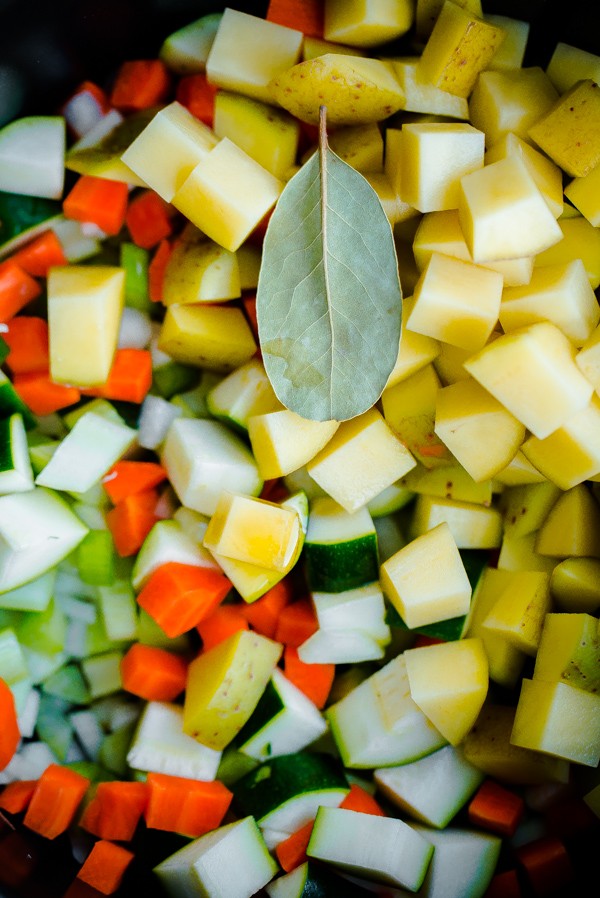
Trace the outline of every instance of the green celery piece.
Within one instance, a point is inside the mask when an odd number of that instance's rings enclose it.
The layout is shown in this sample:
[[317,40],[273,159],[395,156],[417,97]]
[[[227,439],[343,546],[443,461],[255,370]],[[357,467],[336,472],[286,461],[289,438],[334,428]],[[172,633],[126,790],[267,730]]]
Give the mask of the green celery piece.
[[113,781],[116,777],[102,765],[94,761],[85,759],[77,761],[65,763],[64,766],[78,773],[87,778],[93,783],[107,781]]
[[61,652],[65,644],[68,624],[67,618],[56,602],[52,600],[45,611],[39,612],[30,612],[23,614],[17,633],[20,643],[36,651],[41,651],[51,655]]
[[120,778],[125,778],[128,772],[127,755],[137,724],[133,722],[122,727],[106,735],[103,741],[98,754],[98,760],[106,769]]
[[168,400],[175,395],[191,389],[197,385],[199,379],[200,373],[197,368],[183,364],[173,360],[171,360],[153,369],[153,389],[164,398]]
[[84,583],[100,586],[107,586],[114,582],[115,576],[115,550],[110,530],[90,530],[76,549],[77,565],[80,577]]
[[76,663],[68,663],[47,678],[42,685],[43,693],[60,699],[73,705],[88,705],[91,699],[91,694],[80,669]]
[[122,425],[126,422],[111,402],[102,398],[95,398],[84,402],[72,409],[63,415],[63,421],[68,430],[71,430],[79,419],[88,412],[93,412],[106,418],[112,421],[116,424]]
[[125,304],[129,307],[149,314],[155,318],[158,306],[149,299],[148,288],[148,272],[150,256],[149,251],[131,242],[123,242],[120,247],[120,266],[125,270]]
[[42,691],[35,728],[38,738],[47,744],[60,762],[64,762],[72,744],[74,735],[73,728],[66,713],[70,707],[70,703],[50,695],[45,695]]
[[123,655],[121,651],[110,651],[82,659],[81,664],[82,670],[89,687],[92,699],[94,699],[117,692],[122,688],[122,683],[120,671],[120,665]]
[[162,629],[144,609],[140,609],[139,613],[138,630],[138,641],[145,644],[168,649],[175,652],[186,652],[190,647],[190,642],[187,634],[183,634],[179,637],[171,638],[166,635]]
[[4,680],[9,686],[27,677],[29,673],[28,666],[15,630],[11,628],[6,628],[0,632],[0,678]]
[[130,579],[115,579],[111,584],[98,587],[98,603],[101,615],[108,638],[114,641],[135,640],[138,634],[138,607],[134,591],[131,585]]
[[36,476],[40,473],[49,461],[60,444],[60,440],[49,437],[36,431],[30,431],[28,437],[29,455],[33,471]]
[[56,570],[50,570],[34,580],[13,589],[0,594],[0,608],[22,611],[45,611],[52,598],[56,575]]

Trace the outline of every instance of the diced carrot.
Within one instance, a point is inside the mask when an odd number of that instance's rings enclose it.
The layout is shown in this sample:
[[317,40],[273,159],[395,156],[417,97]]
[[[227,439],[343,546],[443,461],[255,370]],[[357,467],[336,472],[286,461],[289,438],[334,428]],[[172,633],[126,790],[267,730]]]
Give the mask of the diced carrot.
[[164,467],[157,462],[125,459],[115,463],[102,479],[103,487],[114,505],[128,496],[157,486],[167,478],[167,473]]
[[245,314],[256,340],[258,341],[258,327],[256,307],[256,293],[253,291],[244,291],[242,295],[242,303]]
[[213,612],[198,623],[196,627],[202,640],[204,650],[208,650],[236,632],[249,629],[248,621],[241,611],[239,605],[232,604],[218,606]]
[[51,380],[48,372],[29,372],[21,374],[15,374],[13,381],[14,389],[22,400],[31,410],[36,415],[45,416],[77,403],[81,397],[81,392],[77,387],[56,383]]
[[11,689],[4,679],[0,678],[0,719],[2,722],[0,729],[0,770],[4,769],[12,759],[17,749],[20,739],[20,734],[14,697]]
[[41,293],[41,285],[18,264],[13,259],[8,259],[0,263],[0,322],[7,322],[12,318]]
[[266,15],[267,20],[286,27],[301,31],[308,37],[323,38],[324,9],[322,0],[269,0]]
[[370,814],[377,816],[386,816],[384,811],[372,795],[356,783],[351,783],[350,790],[338,807],[345,809]]
[[174,701],[184,690],[186,685],[188,664],[181,656],[160,647],[135,642],[128,649],[121,659],[120,668],[123,689],[148,701]]
[[315,822],[311,820],[284,840],[277,845],[275,849],[275,854],[280,865],[285,872],[289,872],[308,860],[306,852]]
[[132,348],[124,348],[116,350],[110,372],[107,381],[103,384],[95,387],[82,389],[81,392],[86,395],[141,404],[146,396],[152,384],[152,357],[149,350]]
[[535,840],[520,846],[515,850],[515,857],[519,866],[524,872],[530,886],[537,897],[552,894],[571,883],[574,878],[574,870],[570,856],[564,843],[561,839],[553,836],[543,836]]
[[284,607],[279,616],[275,633],[275,640],[287,646],[298,647],[318,630],[318,621],[311,601],[306,595]]
[[61,898],[98,898],[103,894],[87,883],[75,876],[65,892],[61,894]]
[[131,112],[145,109],[164,102],[168,96],[171,88],[171,77],[167,66],[159,59],[137,59],[123,62],[117,72],[110,98],[112,106],[123,112]]
[[150,772],[147,777],[149,796],[148,804],[145,812],[145,822],[149,828],[174,832],[193,838],[198,837],[218,827],[221,823],[231,804],[233,793],[219,780],[203,781],[154,772]]
[[77,875],[79,879],[91,886],[103,894],[108,895],[112,894],[119,888],[126,870],[134,857],[133,852],[113,842],[101,839],[94,843],[90,852],[86,858]]
[[159,498],[157,490],[147,490],[128,496],[122,500],[106,513],[106,523],[112,535],[116,550],[121,557],[128,557],[136,553],[140,548],[146,537],[158,519],[155,510]]
[[11,259],[30,275],[34,277],[46,277],[51,266],[66,265],[68,261],[60,241],[53,230],[49,229],[38,236],[21,249],[11,255]]
[[79,806],[90,784],[90,780],[73,769],[53,763],[46,768],[37,781],[36,787],[28,805],[23,822],[26,827],[46,838],[53,839],[65,832],[71,824]]
[[514,791],[488,777],[481,785],[468,805],[468,815],[469,821],[499,835],[509,837],[513,835],[525,812],[525,803],[523,798]]
[[12,781],[5,786],[0,794],[0,809],[12,814],[19,814],[26,810],[37,784],[37,780]]
[[421,647],[443,643],[445,641],[441,637],[437,637],[431,636],[427,634],[417,634],[413,643],[413,647]]
[[197,118],[210,127],[213,126],[214,118],[215,98],[218,88],[208,80],[206,74],[203,72],[183,77],[179,80],[176,91],[176,100],[184,106]]
[[172,250],[172,246],[168,240],[164,239],[159,244],[148,266],[148,287],[149,299],[153,302],[162,302],[164,276],[166,269]]
[[134,243],[141,248],[148,249],[152,248],[171,235],[173,227],[174,208],[154,191],[150,189],[143,189],[130,200],[126,213],[125,222]]
[[8,321],[7,330],[3,336],[10,350],[5,362],[13,374],[48,371],[49,365],[49,331],[47,321],[40,317],[24,315],[19,315]]
[[269,638],[275,638],[279,616],[282,610],[293,599],[293,590],[292,583],[289,577],[284,577],[256,601],[241,607],[242,612],[254,630]]
[[483,898],[522,898],[523,893],[516,869],[509,869],[498,873],[493,876]]
[[148,799],[148,788],[146,782],[124,781],[117,780],[97,783],[95,793],[84,809],[78,824],[88,832],[100,838],[118,841],[130,841],[133,837],[147,805]]
[[128,185],[123,182],[106,179],[88,175],[81,175],[63,201],[63,212],[66,218],[97,225],[107,235],[117,235],[124,225],[128,198]]
[[155,621],[167,635],[172,638],[179,636],[195,627],[205,618],[213,612],[231,590],[231,582],[222,572],[213,568],[203,567],[177,562],[166,562],[155,569],[137,596],[137,602]]
[[295,646],[285,645],[283,657],[284,665],[284,671],[288,679],[302,691],[320,710],[324,707],[333,683],[335,672],[335,665],[327,663],[315,663],[307,664],[299,658],[298,651]]

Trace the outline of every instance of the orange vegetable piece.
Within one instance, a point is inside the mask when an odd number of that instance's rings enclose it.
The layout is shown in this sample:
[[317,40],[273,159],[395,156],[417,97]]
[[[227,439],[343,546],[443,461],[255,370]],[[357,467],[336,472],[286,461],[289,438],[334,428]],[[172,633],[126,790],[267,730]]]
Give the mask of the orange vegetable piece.
[[516,869],[509,869],[501,872],[494,875],[485,893],[485,898],[522,898],[523,893]]
[[167,479],[167,473],[163,466],[156,462],[133,460],[120,460],[104,475],[102,482],[105,490],[114,505],[128,496],[157,486]]
[[97,177],[89,175],[81,175],[63,202],[63,212],[65,217],[82,222],[89,222],[95,224],[108,235],[117,235],[124,225],[127,208],[128,193],[129,189],[126,183]]
[[323,38],[324,16],[323,0],[270,0],[265,17],[267,20],[283,26],[301,31],[308,37]]
[[54,231],[48,229],[21,249],[12,254],[11,259],[30,275],[36,277],[46,277],[50,267],[57,265],[66,265],[68,261],[63,249],[62,245]]
[[306,851],[312,832],[315,822],[311,820],[289,836],[289,837],[278,844],[275,849],[275,854],[280,865],[285,872],[289,872],[308,860]]
[[120,667],[123,689],[148,701],[173,701],[185,690],[188,664],[182,657],[159,647],[134,642],[122,657]]
[[310,600],[306,595],[284,607],[280,613],[275,634],[275,639],[287,646],[298,647],[318,630],[318,621],[314,609]]
[[386,816],[385,812],[371,794],[356,783],[351,783],[350,790],[338,807],[350,810],[370,814],[377,816]]
[[12,318],[41,293],[41,287],[39,283],[11,258],[0,263],[0,322],[7,322]]
[[25,811],[36,787],[37,780],[12,781],[5,786],[0,794],[0,809],[12,814],[19,814]]
[[10,350],[5,362],[13,374],[18,374],[36,372],[46,372],[49,368],[49,331],[47,321],[40,317],[24,315],[18,315],[8,322],[8,330],[2,335]]
[[49,373],[40,371],[15,374],[13,378],[13,385],[15,390],[20,397],[28,406],[35,415],[45,416],[74,404],[80,400],[81,392],[77,387],[56,383],[50,379]]
[[288,679],[295,685],[320,709],[324,707],[331,689],[335,673],[335,664],[323,663],[315,663],[307,664],[299,658],[297,647],[290,645],[286,645],[283,652],[284,671]]
[[16,708],[14,698],[12,691],[4,679],[0,678],[0,719],[2,722],[0,729],[0,770],[3,770],[11,760],[17,749],[20,739],[20,733],[18,725]]
[[147,777],[149,792],[149,799],[145,814],[146,825],[150,828],[175,832],[194,838],[198,837],[218,827],[221,823],[231,804],[233,794],[220,780],[202,781],[160,773],[150,772]]
[[146,782],[124,781],[116,781],[98,782],[92,799],[85,807],[78,824],[88,832],[100,838],[117,841],[130,841],[133,837],[147,805],[148,799],[148,788]]
[[217,87],[207,80],[207,75],[203,72],[183,77],[179,80],[176,91],[176,100],[184,106],[197,118],[210,127],[213,127],[215,99]]
[[138,193],[130,200],[125,217],[125,222],[134,243],[141,248],[148,249],[152,248],[171,235],[173,227],[174,208],[154,191],[150,189],[145,189]]
[[140,404],[148,393],[152,383],[152,359],[150,350],[130,348],[123,348],[116,351],[108,379],[104,384],[82,390],[82,394],[116,400]]
[[148,271],[148,289],[149,297],[152,302],[162,302],[163,285],[166,268],[172,251],[172,247],[168,240],[164,239],[159,244],[149,264]]
[[173,638],[181,635],[196,626],[213,611],[223,600],[231,589],[231,582],[222,572],[213,568],[203,567],[177,562],[166,562],[155,569],[137,596],[137,602],[155,621],[169,637]]
[[535,895],[540,896],[553,894],[573,881],[574,877],[574,871],[571,859],[564,842],[559,838],[552,836],[544,836],[516,848],[515,855],[517,863],[523,872]]
[[159,519],[155,511],[159,498],[158,491],[151,489],[127,496],[106,513],[106,523],[112,535],[116,550],[121,557],[128,557],[136,553],[140,548],[146,537],[154,525]]
[[164,102],[170,93],[171,85],[171,77],[167,66],[159,59],[139,59],[122,62],[115,79],[110,98],[112,106],[123,112],[131,112],[145,109]]
[[213,612],[198,623],[196,628],[202,640],[204,650],[210,649],[236,632],[249,629],[248,621],[237,604],[225,604],[217,607]]
[[289,577],[285,577],[276,584],[257,600],[247,605],[241,607],[242,612],[254,630],[271,639],[275,638],[278,620],[283,608],[293,599],[293,587]]
[[79,806],[90,784],[90,780],[74,770],[57,764],[50,764],[40,776],[28,805],[23,822],[25,826],[47,839],[53,839],[65,832],[71,824]]
[[121,846],[106,840],[98,840],[93,846],[78,873],[77,877],[103,894],[108,895],[112,894],[119,888],[126,870],[134,857],[134,853]]
[[513,835],[525,812],[525,803],[522,797],[512,790],[488,777],[481,785],[468,805],[468,815],[469,821],[499,835],[509,837]]

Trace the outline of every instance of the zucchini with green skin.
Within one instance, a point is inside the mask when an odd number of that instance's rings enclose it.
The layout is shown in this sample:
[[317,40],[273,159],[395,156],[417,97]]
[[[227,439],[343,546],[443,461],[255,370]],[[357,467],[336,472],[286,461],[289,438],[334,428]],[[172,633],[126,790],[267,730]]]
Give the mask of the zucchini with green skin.
[[0,259],[10,255],[30,241],[52,227],[62,215],[62,205],[60,201],[46,198],[6,192],[0,190]]
[[373,895],[372,891],[365,889],[338,875],[325,865],[309,861],[301,864],[288,873],[273,880],[265,887],[269,898],[338,898],[342,895],[346,898],[366,898]]
[[8,418],[0,418],[0,495],[21,492],[33,488],[33,473],[29,455],[26,432],[22,415],[15,413]]
[[346,511],[329,497],[316,497],[311,504],[309,520],[304,549],[304,557],[307,578],[312,591],[335,593],[356,588],[379,579],[379,563],[376,530],[370,514],[366,507],[352,513]]

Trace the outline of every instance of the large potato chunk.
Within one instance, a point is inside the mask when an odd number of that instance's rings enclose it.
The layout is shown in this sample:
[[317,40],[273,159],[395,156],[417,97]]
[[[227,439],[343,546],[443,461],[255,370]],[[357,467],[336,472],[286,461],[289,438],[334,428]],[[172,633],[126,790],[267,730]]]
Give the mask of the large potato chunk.
[[341,125],[353,125],[384,120],[404,106],[404,94],[391,67],[381,60],[341,54],[328,53],[320,57],[302,62],[292,67],[272,80],[269,86],[272,97],[280,105],[302,121],[317,124],[319,120],[319,108],[323,105],[327,107],[327,117],[330,124]]

